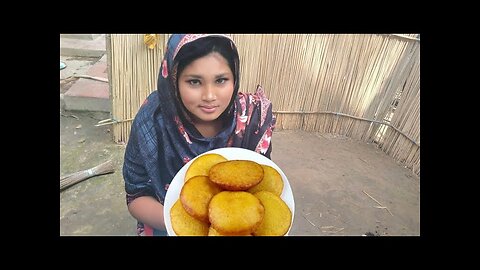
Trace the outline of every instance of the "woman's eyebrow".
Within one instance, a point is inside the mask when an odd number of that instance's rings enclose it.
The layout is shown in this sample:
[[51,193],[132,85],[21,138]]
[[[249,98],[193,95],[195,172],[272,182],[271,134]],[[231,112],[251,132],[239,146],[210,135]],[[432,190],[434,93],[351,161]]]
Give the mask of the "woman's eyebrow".
[[[203,76],[196,74],[186,74],[182,75],[182,76],[190,78],[199,79],[203,78]],[[223,73],[220,74],[216,75],[215,74],[215,78],[221,78],[226,77],[230,74],[227,72]]]
[[219,74],[215,76],[217,78],[226,77],[230,74],[228,73],[222,73],[220,74]]
[[202,76],[194,74],[184,74],[183,76],[185,77],[197,79],[201,79],[202,77]]

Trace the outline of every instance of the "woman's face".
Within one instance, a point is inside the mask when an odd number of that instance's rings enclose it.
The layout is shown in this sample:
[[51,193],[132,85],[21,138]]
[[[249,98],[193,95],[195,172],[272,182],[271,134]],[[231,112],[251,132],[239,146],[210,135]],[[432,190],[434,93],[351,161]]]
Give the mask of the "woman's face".
[[178,79],[178,86],[181,99],[184,105],[187,109],[194,117],[194,122],[199,123],[211,122],[217,119],[225,110],[229,104],[234,91],[234,78],[227,61],[223,56],[216,52],[214,52],[197,59],[184,68]]

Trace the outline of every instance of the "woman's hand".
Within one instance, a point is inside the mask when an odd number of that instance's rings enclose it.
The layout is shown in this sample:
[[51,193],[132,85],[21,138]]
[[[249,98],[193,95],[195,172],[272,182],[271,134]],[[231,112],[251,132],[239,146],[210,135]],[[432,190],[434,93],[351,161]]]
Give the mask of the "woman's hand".
[[128,209],[132,216],[141,222],[159,230],[166,230],[164,220],[163,205],[154,198],[150,196],[143,196],[135,199],[128,205]]

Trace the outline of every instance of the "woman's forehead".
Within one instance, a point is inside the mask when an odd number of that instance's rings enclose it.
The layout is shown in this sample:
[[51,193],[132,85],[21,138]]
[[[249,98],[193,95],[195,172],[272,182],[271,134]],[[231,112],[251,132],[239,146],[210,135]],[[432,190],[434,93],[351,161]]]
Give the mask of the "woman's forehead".
[[193,61],[183,69],[181,76],[193,76],[193,75],[201,77],[218,77],[230,75],[234,75],[233,74],[229,66],[228,62],[222,55],[217,52],[213,52],[208,54]]

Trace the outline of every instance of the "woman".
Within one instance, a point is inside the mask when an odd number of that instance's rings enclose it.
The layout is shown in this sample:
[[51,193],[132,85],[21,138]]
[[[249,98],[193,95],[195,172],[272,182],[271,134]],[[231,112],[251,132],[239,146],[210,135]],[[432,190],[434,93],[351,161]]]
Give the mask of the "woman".
[[270,141],[275,124],[271,103],[265,96],[262,88],[259,85],[255,94],[239,93],[239,58],[236,46],[229,36],[217,34],[175,34],[170,37],[158,79],[158,89],[151,93],[140,108],[133,122],[124,160],[123,172],[128,208],[132,216],[138,220],[137,234],[142,235],[166,235],[163,213],[163,204],[168,186],[178,171],[190,160],[203,153],[213,149],[225,147],[239,147],[252,150],[262,154],[269,158],[272,148]]

